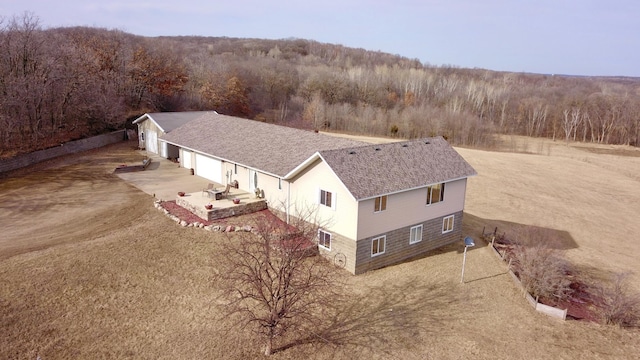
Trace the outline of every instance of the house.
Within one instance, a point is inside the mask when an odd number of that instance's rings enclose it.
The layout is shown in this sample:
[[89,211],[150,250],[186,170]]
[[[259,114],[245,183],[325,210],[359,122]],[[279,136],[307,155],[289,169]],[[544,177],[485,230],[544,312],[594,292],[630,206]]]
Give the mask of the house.
[[[191,120],[160,135],[158,141],[177,153],[182,167],[194,169],[195,174],[221,184],[237,181],[241,189],[252,193],[259,186],[270,206],[283,205],[286,218],[296,215],[296,209],[313,207],[324,225],[318,235],[318,245],[320,253],[341,265],[355,275],[399,262],[460,239],[467,178],[476,174],[475,170],[441,137],[374,145],[347,139],[208,112],[191,115]],[[149,121],[162,122],[159,118],[171,117],[173,113],[165,113],[160,117],[156,114],[147,114],[136,120],[141,132],[151,128],[144,124]]]

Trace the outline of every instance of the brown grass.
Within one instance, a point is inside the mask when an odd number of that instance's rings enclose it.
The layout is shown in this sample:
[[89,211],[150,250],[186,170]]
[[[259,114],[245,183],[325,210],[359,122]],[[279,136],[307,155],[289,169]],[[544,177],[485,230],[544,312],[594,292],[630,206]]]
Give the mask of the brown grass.
[[[561,144],[543,144],[541,155],[459,149],[480,174],[469,181],[464,233],[474,237],[478,245],[468,251],[464,284],[459,284],[463,245],[457,243],[415,260],[358,276],[344,275],[350,295],[320,327],[299,332],[281,342],[274,359],[354,359],[410,359],[635,358],[640,351],[640,331],[573,321],[559,322],[531,310],[505,271],[505,266],[479,240],[482,227],[536,226],[558,232],[566,241],[566,254],[575,264],[592,265],[593,272],[634,272],[632,282],[638,286],[638,233],[640,158],[589,152]],[[246,330],[223,318],[216,300],[217,290],[212,278],[216,269],[219,246],[225,235],[178,226],[152,207],[153,199],[109,174],[124,156],[132,156],[129,147],[113,146],[45,168],[0,181],[0,223],[3,230],[0,246],[0,358],[54,359],[91,358],[179,359],[184,358],[241,359],[261,357],[260,343]]]

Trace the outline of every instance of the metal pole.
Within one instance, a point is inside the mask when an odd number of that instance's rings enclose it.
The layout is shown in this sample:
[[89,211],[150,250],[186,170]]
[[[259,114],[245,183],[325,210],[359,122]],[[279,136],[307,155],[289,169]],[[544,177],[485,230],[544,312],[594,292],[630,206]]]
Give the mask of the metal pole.
[[461,283],[464,283],[464,272],[466,260],[466,256],[467,248],[469,246],[465,246],[464,251],[463,259],[462,270],[461,279]]

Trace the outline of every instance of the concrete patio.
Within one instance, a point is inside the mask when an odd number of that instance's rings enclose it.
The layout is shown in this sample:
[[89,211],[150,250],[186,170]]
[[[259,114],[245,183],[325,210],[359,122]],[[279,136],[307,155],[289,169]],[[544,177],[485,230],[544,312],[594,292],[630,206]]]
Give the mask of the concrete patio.
[[[186,169],[167,159],[151,154],[151,163],[144,171],[137,171],[117,173],[117,176],[144,192],[162,201],[170,201],[175,200],[177,204],[185,208],[203,219],[209,221],[226,217],[259,211],[267,208],[266,200],[254,197],[256,195],[232,187],[228,195],[219,200],[212,199],[205,190],[209,183],[213,183],[216,189],[224,190],[226,186],[192,174],[190,169]],[[240,199],[239,204],[234,204],[233,198]],[[211,210],[204,208],[208,204],[213,205]],[[185,192],[184,196],[178,196],[178,192]],[[146,152],[140,152],[148,157]]]

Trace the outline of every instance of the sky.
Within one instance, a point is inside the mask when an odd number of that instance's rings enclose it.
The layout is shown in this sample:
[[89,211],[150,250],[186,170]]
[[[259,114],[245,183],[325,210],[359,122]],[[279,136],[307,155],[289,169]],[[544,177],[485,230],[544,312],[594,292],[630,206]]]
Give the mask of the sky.
[[500,71],[597,76],[640,76],[640,0],[360,0],[270,0],[143,0],[100,0],[0,0],[0,15],[6,20],[30,11],[39,19],[43,28],[67,26],[86,26],[115,29],[142,36],[206,36],[273,39],[298,38],[396,54],[436,66],[450,65],[465,68],[479,68]]

